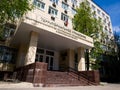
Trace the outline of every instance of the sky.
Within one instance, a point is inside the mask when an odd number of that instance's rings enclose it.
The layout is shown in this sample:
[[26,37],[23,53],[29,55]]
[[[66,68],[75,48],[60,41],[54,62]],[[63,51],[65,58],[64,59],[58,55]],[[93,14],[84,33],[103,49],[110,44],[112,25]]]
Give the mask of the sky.
[[120,34],[120,0],[92,0],[96,3],[102,8],[109,14],[111,18],[113,31],[115,31]]

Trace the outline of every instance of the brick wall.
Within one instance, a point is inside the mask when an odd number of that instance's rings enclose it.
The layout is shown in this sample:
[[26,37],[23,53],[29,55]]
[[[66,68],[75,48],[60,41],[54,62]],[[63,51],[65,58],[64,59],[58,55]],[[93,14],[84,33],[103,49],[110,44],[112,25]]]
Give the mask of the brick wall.
[[45,84],[46,82],[46,78],[47,68],[47,64],[42,62],[35,62],[35,63],[27,65],[23,67],[18,68],[16,69],[17,75],[17,79],[21,81],[31,82],[32,83]]
[[84,77],[84,75],[88,76],[88,79],[98,85],[100,84],[100,80],[99,71],[98,70],[94,70],[92,71],[79,71],[82,76],[82,73]]

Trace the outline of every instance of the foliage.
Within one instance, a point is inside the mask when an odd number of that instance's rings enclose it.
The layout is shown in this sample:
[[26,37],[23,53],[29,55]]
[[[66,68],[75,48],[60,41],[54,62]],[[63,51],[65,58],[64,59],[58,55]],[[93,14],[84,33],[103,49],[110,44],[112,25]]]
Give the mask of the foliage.
[[98,24],[98,20],[92,17],[93,16],[93,12],[92,14],[90,7],[85,3],[87,2],[82,2],[79,7],[79,8],[76,9],[77,12],[74,17],[73,22],[74,29],[80,32],[89,36],[91,36],[93,33],[94,31],[94,34],[97,34],[98,32],[97,28],[98,30],[97,22]]
[[[91,16],[90,12],[90,8],[86,7],[87,6],[83,3],[82,3],[79,8],[76,9],[77,12],[75,16],[74,15],[73,23],[74,29],[78,31],[87,35],[92,32],[90,32],[90,31],[92,27],[91,28],[92,24],[90,22],[91,20],[90,16]],[[78,24],[79,22],[79,26]],[[88,30],[89,30],[89,31],[88,32]]]
[[29,3],[29,0],[0,0],[0,36],[2,39],[2,35],[4,31],[4,27],[7,22],[11,22],[12,23],[16,21],[16,19],[18,19],[22,17],[29,9],[30,11],[32,7]]
[[120,35],[115,32],[114,35],[115,41],[118,47],[120,47]]
[[[82,2],[79,7],[79,8],[76,9],[77,13],[75,15],[73,19],[73,26],[75,30],[80,32],[93,38],[94,46],[95,47],[91,49],[90,54],[90,59],[92,60],[89,60],[93,63],[92,59],[96,60],[94,62],[94,64],[91,64],[94,69],[98,69],[99,68],[99,64],[98,66],[100,59],[99,57],[102,52],[103,54],[103,51],[101,47],[100,37],[101,35],[105,35],[102,30],[103,30],[103,28],[100,17],[99,19],[96,19],[95,16],[96,12],[92,12],[89,6],[88,4],[87,6],[87,1],[83,2]],[[101,38],[103,38],[102,36]]]
[[102,61],[98,60],[100,59],[96,60],[92,58],[90,60],[90,66],[92,70],[96,70],[100,68],[101,68],[100,62]]
[[117,46],[117,52],[118,58],[120,61],[120,35],[115,32],[114,34],[115,42]]

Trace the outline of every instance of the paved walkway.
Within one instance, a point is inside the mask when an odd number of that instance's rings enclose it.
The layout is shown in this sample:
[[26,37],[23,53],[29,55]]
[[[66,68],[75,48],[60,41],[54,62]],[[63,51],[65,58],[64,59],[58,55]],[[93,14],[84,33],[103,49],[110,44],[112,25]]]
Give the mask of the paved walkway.
[[79,86],[65,87],[33,87],[33,84],[24,82],[16,83],[0,82],[0,90],[22,90],[20,89],[25,90],[120,90],[120,84],[106,84],[108,83],[104,84],[97,86]]

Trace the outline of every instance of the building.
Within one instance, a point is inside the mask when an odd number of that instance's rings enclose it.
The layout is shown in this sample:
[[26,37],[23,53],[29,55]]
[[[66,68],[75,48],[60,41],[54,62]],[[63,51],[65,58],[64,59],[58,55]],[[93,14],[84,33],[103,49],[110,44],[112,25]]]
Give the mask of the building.
[[[30,0],[31,4],[34,4],[35,8],[31,11],[30,11],[17,23],[16,30],[13,35],[13,36],[8,38],[3,44],[1,41],[0,54],[0,60],[1,58],[0,69],[2,71],[12,71],[15,69],[13,68],[18,68],[26,66],[35,63],[36,61],[40,62],[44,62],[47,63],[47,69],[50,70],[60,70],[64,71],[69,67],[76,69],[79,71],[84,71],[86,70],[85,59],[85,51],[86,49],[90,49],[95,46],[93,46],[93,39],[81,33],[74,30],[73,31],[72,22],[72,18],[73,18],[75,13],[76,13],[75,9],[79,4],[82,0]],[[92,9],[95,9],[97,13],[96,16],[97,18],[102,17],[103,21],[106,22],[105,27],[107,33],[108,31],[110,38],[112,34],[111,28],[112,29],[109,15],[100,8],[93,2],[91,0],[87,2],[90,2]],[[102,15],[104,15],[104,19],[103,17]],[[92,7],[94,6],[95,8]],[[10,32],[9,35],[11,34]]]
[[115,43],[114,36],[112,29],[112,25],[111,20],[109,15],[105,10],[100,7],[95,3],[91,0],[88,0],[87,2],[88,4],[91,8],[92,12],[95,12],[94,17],[101,20],[103,26],[103,30],[104,36],[99,35],[99,39],[101,43],[101,46],[104,52],[101,56],[101,68],[99,69],[100,71],[100,75],[101,81],[105,81],[112,82],[119,81],[118,77],[117,74],[118,76],[118,71],[114,72],[116,69],[114,69],[118,66],[118,62],[116,58],[117,58],[116,51],[117,48]]
[[92,11],[92,12],[96,13],[94,15],[95,18],[100,19],[103,26],[103,30],[104,36],[103,38],[100,34],[99,37],[99,39],[102,44],[102,46],[103,50],[107,53],[112,52],[114,52],[115,48],[114,37],[112,29],[112,25],[111,20],[109,15],[105,10],[100,7],[95,3],[91,0],[88,0],[87,2],[90,7]]

